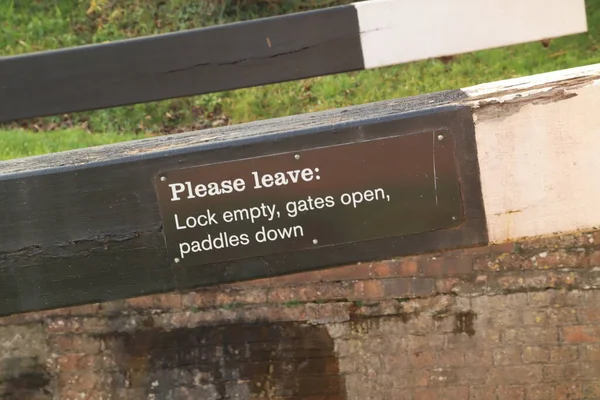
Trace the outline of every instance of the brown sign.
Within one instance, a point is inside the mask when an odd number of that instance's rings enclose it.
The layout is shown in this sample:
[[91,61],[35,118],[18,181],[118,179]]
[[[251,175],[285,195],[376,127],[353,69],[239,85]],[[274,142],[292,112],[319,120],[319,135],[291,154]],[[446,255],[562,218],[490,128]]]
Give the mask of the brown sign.
[[188,168],[159,173],[156,184],[168,254],[173,262],[188,266],[200,265],[370,240],[413,234],[458,226],[463,219],[457,170],[454,157],[454,139],[450,131],[432,131],[386,138]]

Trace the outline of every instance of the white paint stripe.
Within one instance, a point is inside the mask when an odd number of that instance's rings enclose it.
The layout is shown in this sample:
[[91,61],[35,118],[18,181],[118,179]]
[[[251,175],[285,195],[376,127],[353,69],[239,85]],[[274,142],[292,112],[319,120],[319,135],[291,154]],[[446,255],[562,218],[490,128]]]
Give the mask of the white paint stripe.
[[587,31],[585,0],[373,0],[353,3],[357,10],[365,68],[367,69],[436,57],[453,55],[579,33]]
[[[479,96],[477,100],[466,101],[474,107],[475,127],[483,197],[487,219],[490,241],[499,242],[590,229],[600,227],[600,65],[596,65],[483,85],[463,91]],[[517,86],[530,95],[523,97],[523,92],[514,90]]]
[[596,77],[600,78],[600,68],[595,64],[564,70],[560,70],[534,75],[521,77],[486,83],[462,89],[466,93],[472,98],[477,97],[484,97],[492,95],[496,95],[503,91],[509,91],[532,89],[538,87],[547,88],[550,84],[577,78],[592,77]]

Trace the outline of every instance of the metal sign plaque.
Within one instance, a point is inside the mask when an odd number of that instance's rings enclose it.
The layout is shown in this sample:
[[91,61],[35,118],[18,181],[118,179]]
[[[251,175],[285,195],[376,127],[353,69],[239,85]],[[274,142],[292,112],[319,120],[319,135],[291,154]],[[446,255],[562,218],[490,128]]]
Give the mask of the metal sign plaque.
[[156,176],[156,185],[168,254],[172,261],[186,267],[269,255],[412,234],[450,228],[460,225],[463,220],[459,182],[454,154],[454,140],[451,131],[424,132],[220,163],[163,172]]

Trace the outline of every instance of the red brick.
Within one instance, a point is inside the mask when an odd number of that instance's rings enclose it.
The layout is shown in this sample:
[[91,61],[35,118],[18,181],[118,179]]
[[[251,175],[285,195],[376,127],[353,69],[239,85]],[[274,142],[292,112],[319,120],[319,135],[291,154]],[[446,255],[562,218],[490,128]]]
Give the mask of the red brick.
[[600,378],[600,361],[584,361],[580,363],[580,370],[581,376],[587,379],[596,379]]
[[494,365],[498,366],[517,365],[522,364],[521,355],[521,349],[518,347],[506,347],[504,348],[498,348],[493,350],[493,359]]
[[554,386],[554,392],[555,400],[569,400],[580,399],[582,394],[581,387],[581,383],[562,383]]
[[578,362],[574,362],[572,363],[568,363],[563,365],[564,369],[564,376],[566,381],[570,382],[574,381],[579,380],[581,376],[581,372],[580,363]]
[[495,284],[488,281],[488,277],[485,275],[479,275],[473,280],[463,280],[451,289],[453,293],[459,293],[464,296],[483,295],[489,292],[491,288],[495,288]]
[[581,359],[587,361],[600,361],[600,343],[593,343],[595,344],[590,344],[584,345],[580,347]]
[[595,381],[591,382],[583,382],[582,387],[582,393],[584,397],[584,398],[588,399],[595,398],[600,398],[600,381]]
[[588,307],[584,308],[582,307],[577,309],[578,321],[583,324],[596,324],[600,323],[600,307]]
[[268,300],[268,289],[264,288],[255,288],[251,289],[228,292],[224,292],[222,297],[218,297],[219,301],[231,303],[253,304],[257,304],[266,303]]
[[378,262],[371,264],[371,276],[378,278],[386,278],[400,276],[417,276],[419,273],[419,258],[415,257],[407,257],[397,260],[389,260]]
[[136,309],[181,309],[181,294],[177,293],[172,293],[170,294],[166,294],[152,295],[126,299],[126,306]]
[[103,315],[108,315],[121,314],[126,307],[126,302],[124,298],[119,300],[115,300],[102,303],[99,304],[99,312]]
[[568,307],[564,307],[562,308],[551,308],[547,310],[548,316],[548,324],[555,326],[576,325],[578,321],[577,320],[577,309]]
[[558,341],[558,334],[556,328],[550,327],[530,327],[526,328],[512,328],[503,330],[502,340],[507,343],[541,344],[556,344]]
[[461,279],[452,277],[448,278],[444,278],[436,279],[435,284],[437,294],[438,293],[443,294],[454,293],[452,292],[464,282]]
[[406,324],[406,332],[411,335],[422,336],[427,336],[434,331],[435,327],[435,322],[429,315],[423,314],[418,314],[412,317]]
[[483,344],[490,347],[500,344],[500,335],[498,331],[490,329],[482,330],[475,327],[475,335],[470,336],[466,333],[446,335],[446,348],[451,349],[461,349],[467,352],[469,348],[477,345],[478,344]]
[[355,264],[346,266],[330,268],[325,269],[321,270],[321,280],[325,282],[330,281],[343,281],[354,280],[369,279],[371,271],[370,270],[370,264],[366,263],[359,264]]
[[186,308],[193,307],[202,308],[206,308],[213,307],[218,305],[218,300],[220,290],[227,291],[231,291],[231,289],[208,288],[182,294],[182,306]]
[[397,271],[399,276],[417,276],[420,272],[420,261],[419,263],[420,258],[411,257],[407,257],[397,262]]
[[[393,389],[391,390],[383,390],[379,392],[379,399],[386,400],[414,400],[413,395],[410,391],[404,390]],[[343,396],[343,400],[345,400],[348,398],[345,396]],[[327,398],[326,400],[332,400]]]
[[384,297],[384,286],[381,280],[364,280],[353,283],[353,287],[352,294],[349,298],[356,299],[379,299]]
[[397,298],[408,297],[423,297],[431,295],[435,292],[435,283],[433,279],[427,278],[390,278],[388,279],[383,279],[380,281],[383,286],[383,295],[386,297],[393,297]]
[[599,267],[600,265],[600,252],[599,250],[595,250],[597,251],[593,251],[588,257],[588,261],[587,262],[590,267]]
[[[106,398],[105,393],[98,391],[92,393],[69,388],[60,392],[60,400],[105,400]],[[34,397],[29,400],[47,400],[47,397]],[[114,400],[133,400],[135,397],[124,398],[117,398]]]
[[442,393],[442,389],[436,389],[428,388],[426,389],[416,389],[414,392],[414,400],[436,400],[443,399]]
[[471,274],[473,271],[473,261],[472,257],[466,255],[461,257],[449,257],[431,258],[423,262],[422,269],[424,275],[427,276],[434,277],[453,276]]
[[525,366],[517,366],[497,367],[492,370],[490,374],[490,383],[501,385],[530,384],[542,381],[542,367],[539,365],[532,364]]
[[234,289],[212,289],[201,290],[187,293],[182,296],[182,305],[187,308],[192,307],[205,308],[216,307],[233,304],[257,304],[266,303],[268,298],[267,288],[249,288],[244,290]]
[[458,386],[456,387],[448,387],[443,389],[443,396],[438,399],[451,400],[469,400],[469,388],[465,386]]
[[434,279],[418,278],[410,279],[411,295],[415,296],[420,297],[428,296],[435,293],[435,283]]
[[[277,307],[275,308],[269,308],[267,312],[258,310],[256,310],[256,316],[255,321],[260,321],[266,318],[269,322],[286,321],[306,321],[306,307]],[[247,310],[243,310],[237,315],[245,315],[247,312]],[[223,319],[222,317],[218,319]]]
[[542,326],[547,325],[548,318],[546,311],[538,310],[524,310],[522,314],[523,322],[526,325]]
[[479,271],[487,272],[510,271],[520,270],[523,271],[535,269],[534,261],[528,256],[524,256],[517,254],[503,253],[495,257],[477,257],[474,263],[474,268]]
[[306,313],[308,321],[320,324],[338,322],[346,322],[349,318],[349,307],[348,303],[330,302],[331,303],[319,304],[306,304]]
[[545,348],[537,346],[527,346],[523,348],[522,355],[522,359],[524,363],[545,363],[549,362],[550,358],[549,351]]
[[550,355],[550,363],[557,363],[562,364],[574,361],[578,358],[578,352],[577,347],[565,345],[563,346],[550,347],[549,351]]
[[544,257],[538,256],[536,260],[537,267],[541,269],[573,268],[581,267],[585,266],[586,262],[585,253],[570,253],[563,249],[551,252],[544,252],[548,255]]
[[583,296],[580,291],[552,290],[548,290],[540,292],[534,292],[528,293],[528,302],[531,306],[538,307],[546,307],[550,306],[563,307],[576,307],[582,305]]
[[474,247],[460,250],[465,254],[472,255],[479,255],[481,254],[486,256],[493,257],[503,253],[511,253],[515,252],[515,247],[520,244],[516,242],[503,242],[505,243],[493,244],[491,245]]
[[569,326],[561,328],[561,336],[564,342],[571,343],[583,343],[600,342],[600,326],[580,325],[578,326]]
[[85,304],[87,305],[82,305],[68,308],[64,311],[68,311],[69,316],[70,315],[79,316],[90,315],[94,315],[98,313],[100,309],[99,304]]
[[484,349],[478,348],[471,346],[470,348],[465,350],[465,361],[467,365],[475,365],[483,367],[491,366],[493,362],[493,355],[491,349]]
[[459,370],[455,368],[435,368],[431,370],[430,375],[429,386],[441,386],[445,387],[449,386],[453,386],[461,384],[467,384],[467,382],[459,378]]
[[473,267],[475,271],[483,272],[483,273],[500,271],[502,269],[501,265],[487,255],[479,256],[475,257]]
[[89,317],[83,318],[81,330],[84,332],[97,333],[107,332],[112,330],[113,328],[111,325],[109,320],[104,318],[96,318]]
[[306,302],[310,302],[324,300],[339,300],[351,298],[353,294],[352,287],[344,282],[332,282],[328,283],[322,283],[283,287],[275,287],[269,290],[268,301],[278,303],[295,301]]
[[83,335],[54,335],[48,338],[51,350],[56,353],[61,354],[74,352],[76,353],[95,354],[99,353],[102,345],[100,339]]
[[435,366],[436,364],[436,355],[434,351],[415,351],[408,354],[408,359],[411,367],[416,369],[420,369]]
[[600,244],[600,230],[596,230],[598,231],[591,232],[586,234],[587,240],[588,238],[588,243],[593,244]]
[[58,373],[58,385],[61,390],[76,391],[86,393],[90,393],[95,390],[98,390],[98,393],[102,393],[102,385],[105,381],[104,377],[100,374],[92,372],[81,371],[74,374],[69,372],[65,373]]
[[515,400],[525,400],[525,388],[522,386],[497,386],[496,392],[498,399]]
[[144,296],[126,299],[126,303],[128,307],[136,309],[152,309],[154,306],[154,296],[152,295],[146,295],[148,296]]
[[513,293],[508,295],[486,296],[480,296],[472,298],[471,301],[473,310],[483,315],[492,312],[510,310],[521,310],[527,308],[527,297],[526,293]]
[[528,385],[526,388],[526,400],[548,400],[553,398],[553,388],[547,385]]
[[556,365],[547,365],[543,366],[543,380],[546,382],[560,382],[564,381],[564,364],[558,364]]
[[[33,321],[38,321],[43,318],[42,314],[38,313],[22,313],[24,314],[19,314],[2,317],[0,317],[0,326],[15,325],[19,325],[27,323]],[[37,316],[34,320],[29,317],[33,315]]]
[[278,286],[272,282],[277,278],[263,278],[247,281],[238,282],[227,284],[221,285],[218,287],[223,288],[243,289],[252,288],[257,288],[255,287],[265,288],[273,286]]
[[[312,271],[308,271],[286,275],[279,276],[271,278],[271,282],[272,286],[281,286],[296,285],[300,284],[317,282],[321,281],[321,270],[314,270]],[[347,268],[345,267],[339,267],[342,268]]]
[[74,333],[82,331],[82,327],[83,323],[82,319],[78,318],[56,318],[48,321],[46,326],[49,333]]
[[157,309],[168,310],[177,310],[181,309],[182,302],[181,293],[166,293],[164,294],[159,294],[154,296],[154,305]]
[[419,388],[424,387],[429,385],[430,374],[428,370],[421,370],[407,369],[403,374],[403,378],[397,383],[399,387],[407,388]]
[[408,358],[403,351],[402,347],[397,342],[388,347],[387,350],[382,354],[380,358],[382,371],[385,371],[393,374],[397,371],[401,370],[408,369],[409,365],[408,362]]
[[469,390],[469,400],[497,400],[494,386],[471,386]]
[[459,384],[476,385],[480,385],[486,383],[489,370],[484,366],[476,365],[465,367],[459,368],[455,368],[457,379]]
[[380,281],[383,284],[384,296],[389,297],[397,297],[399,298],[404,297],[408,297],[412,295],[411,290],[411,284],[412,278],[391,278],[387,279],[384,279]]
[[311,286],[287,286],[283,287],[275,287],[271,289],[268,294],[268,302],[273,303],[277,303],[292,302],[299,301],[304,302],[313,300],[316,296],[316,290]]
[[549,287],[555,288],[572,287],[577,283],[578,275],[572,272],[534,272],[530,273],[522,272],[517,275],[509,275],[496,279],[500,289],[513,291],[522,290],[526,290],[545,289]]
[[493,326],[500,328],[508,328],[518,326],[523,326],[522,313],[520,310],[505,310],[503,311],[499,311],[490,316],[490,320]]
[[60,372],[77,372],[83,370],[97,370],[103,368],[103,360],[101,355],[97,355],[77,353],[72,353],[59,356],[57,360],[57,365]]
[[442,367],[450,367],[461,366],[465,365],[465,354],[463,350],[447,349],[438,352],[438,359],[437,364]]
[[129,400],[142,399],[146,397],[147,388],[119,388],[115,390],[114,396],[113,400]]
[[429,351],[435,349],[441,349],[445,347],[444,339],[443,335],[430,334],[425,336],[419,335],[409,335],[403,336],[402,346],[410,351]]

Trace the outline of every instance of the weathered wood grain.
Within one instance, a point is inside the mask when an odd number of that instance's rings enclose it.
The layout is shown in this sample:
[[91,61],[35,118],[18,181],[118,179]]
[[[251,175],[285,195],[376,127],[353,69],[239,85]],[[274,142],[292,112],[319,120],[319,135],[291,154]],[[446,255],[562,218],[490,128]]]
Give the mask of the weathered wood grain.
[[600,226],[600,123],[600,65],[595,65],[481,85],[465,90],[470,99],[466,103],[473,107],[482,185],[490,238],[494,243],[595,228]]
[[363,65],[356,10],[353,6],[341,6],[322,10],[288,15],[108,43],[0,58],[0,122],[38,116],[97,109],[213,92],[361,69]]
[[448,56],[546,39],[583,32],[587,31],[585,0],[426,0],[417,2],[390,0],[355,2],[358,12],[364,63],[367,69],[436,57]]
[[[482,244],[487,242],[471,114],[468,107],[447,106],[465,95],[457,91],[282,119],[80,150],[0,163],[0,257],[0,314],[37,310],[236,281],[271,276],[329,266],[427,251]],[[358,141],[447,127],[454,132],[465,222],[457,228],[440,230],[401,237],[327,247],[194,267],[172,266],[167,259],[154,182],[157,172],[165,170]]]
[[413,3],[402,0],[372,0],[314,11],[120,41],[0,58],[0,122],[141,103],[365,69],[528,42],[584,32],[587,28],[584,0],[454,0],[435,0]]

